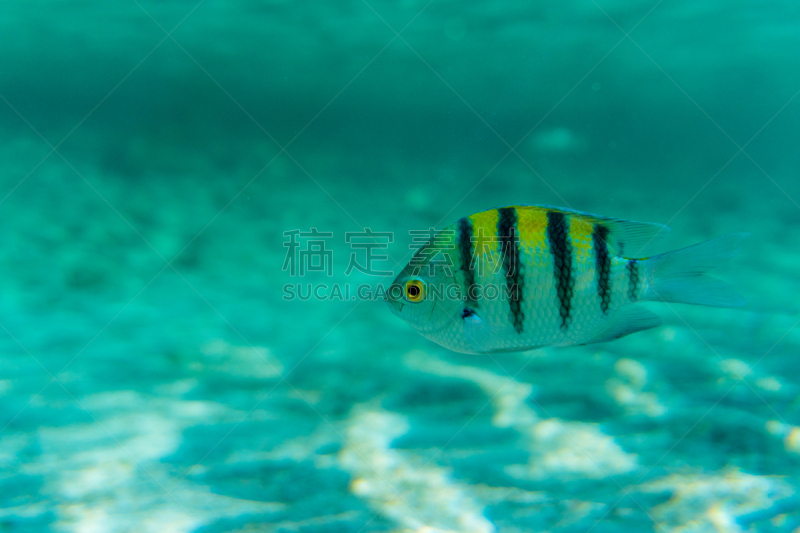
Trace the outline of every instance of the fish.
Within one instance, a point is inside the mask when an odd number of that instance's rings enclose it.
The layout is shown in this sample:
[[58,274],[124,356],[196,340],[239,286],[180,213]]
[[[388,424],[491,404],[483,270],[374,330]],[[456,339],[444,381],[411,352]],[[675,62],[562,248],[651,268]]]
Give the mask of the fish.
[[669,302],[720,307],[744,306],[744,300],[730,285],[706,273],[736,256],[747,233],[732,233],[674,251],[650,257],[637,257],[644,247],[670,231],[662,224],[626,220],[546,205],[510,205],[467,216],[432,234],[388,287],[384,298],[393,312],[423,336],[444,347],[460,353],[479,354],[525,351],[551,346],[568,346],[606,342],[661,325],[661,318],[640,303],[645,302]]

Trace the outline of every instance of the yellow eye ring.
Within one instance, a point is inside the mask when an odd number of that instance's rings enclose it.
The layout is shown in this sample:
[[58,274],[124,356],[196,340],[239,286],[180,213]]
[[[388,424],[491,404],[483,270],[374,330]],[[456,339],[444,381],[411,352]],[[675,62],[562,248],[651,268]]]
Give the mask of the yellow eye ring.
[[405,283],[404,290],[404,295],[406,300],[413,303],[417,303],[421,301],[425,298],[425,283],[419,279],[410,279]]

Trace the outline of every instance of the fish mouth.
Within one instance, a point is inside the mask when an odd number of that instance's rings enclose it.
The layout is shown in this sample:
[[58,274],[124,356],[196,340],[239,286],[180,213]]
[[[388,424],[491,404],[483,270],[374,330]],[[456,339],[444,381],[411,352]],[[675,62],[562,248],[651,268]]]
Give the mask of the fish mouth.
[[387,295],[384,295],[384,300],[390,308],[397,313],[401,312],[404,304],[400,301],[396,300],[392,298]]
[[389,289],[384,292],[383,296],[383,300],[391,307],[393,311],[399,314],[401,312],[405,302],[402,298],[393,297],[392,292],[393,288],[400,287],[395,280],[389,287]]

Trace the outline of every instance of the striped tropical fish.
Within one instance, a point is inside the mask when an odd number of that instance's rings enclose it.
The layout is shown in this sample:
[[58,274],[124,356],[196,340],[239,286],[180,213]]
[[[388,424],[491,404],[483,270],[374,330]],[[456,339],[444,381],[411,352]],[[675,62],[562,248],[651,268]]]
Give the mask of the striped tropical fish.
[[419,249],[388,290],[386,298],[392,311],[429,339],[452,350],[467,353],[486,353],[529,350],[544,346],[584,344],[607,341],[660,325],[660,318],[636,302],[661,301],[725,307],[743,305],[743,299],[725,283],[704,274],[735,255],[746,233],[728,234],[690,247],[647,258],[636,258],[643,247],[669,230],[666,226],[611,218],[557,207],[518,205],[485,211],[465,217],[437,233]]

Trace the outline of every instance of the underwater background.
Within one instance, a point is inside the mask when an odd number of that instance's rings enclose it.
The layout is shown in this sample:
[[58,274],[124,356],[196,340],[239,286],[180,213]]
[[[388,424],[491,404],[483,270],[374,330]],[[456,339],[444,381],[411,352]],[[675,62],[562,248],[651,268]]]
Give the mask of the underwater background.
[[[800,2],[785,0],[569,0],[565,1],[341,0],[321,2],[282,0],[3,0],[0,17],[0,532],[593,532],[800,531],[800,302]],[[744,295],[749,305],[734,310],[651,304],[666,324],[610,343],[489,356],[455,354],[423,338],[357,286],[386,286],[420,243],[408,231],[438,228],[487,208],[518,203],[548,204],[669,225],[673,230],[651,253],[675,249],[729,232],[750,231],[742,254],[718,272]],[[365,228],[392,236],[358,241]],[[352,257],[362,266],[373,252],[372,269],[350,268]],[[336,298],[334,284],[352,292]]]

